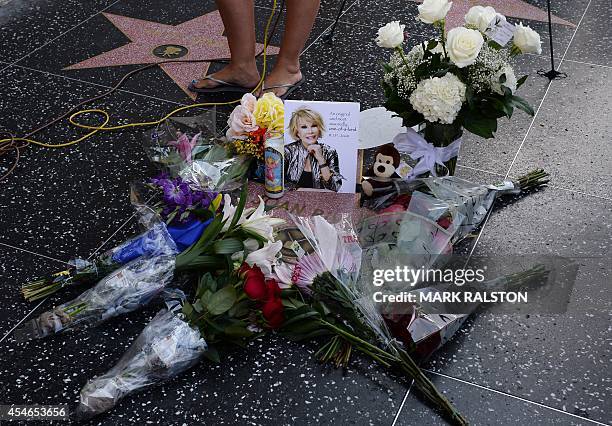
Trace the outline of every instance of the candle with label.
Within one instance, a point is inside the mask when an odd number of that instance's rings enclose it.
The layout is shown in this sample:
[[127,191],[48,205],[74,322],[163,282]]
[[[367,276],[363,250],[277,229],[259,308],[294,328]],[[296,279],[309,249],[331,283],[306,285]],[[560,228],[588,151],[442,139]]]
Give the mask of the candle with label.
[[265,145],[264,157],[265,169],[265,184],[266,196],[270,198],[279,198],[283,196],[284,192],[284,140],[282,135],[277,137],[267,138]]

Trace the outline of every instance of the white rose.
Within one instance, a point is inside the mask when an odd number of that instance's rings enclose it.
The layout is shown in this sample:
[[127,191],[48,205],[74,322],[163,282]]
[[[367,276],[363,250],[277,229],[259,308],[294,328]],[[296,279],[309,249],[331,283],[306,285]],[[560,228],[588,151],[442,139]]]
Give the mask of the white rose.
[[456,65],[460,68],[468,66],[474,63],[481,49],[484,42],[484,38],[479,31],[465,28],[463,27],[458,27],[450,30],[447,36],[446,47],[447,53],[452,61]]
[[424,80],[419,83],[410,97],[410,103],[416,111],[422,114],[427,121],[449,124],[453,123],[462,107],[465,100],[466,86],[453,73],[448,73],[442,77],[435,77]]
[[468,12],[465,16],[465,22],[470,25],[474,26],[484,33],[493,19],[495,18],[497,14],[494,8],[489,6],[485,7],[481,6],[473,6]]
[[422,4],[418,6],[418,10],[419,14],[417,18],[418,19],[425,23],[432,24],[439,21],[443,20],[446,16],[452,5],[452,3],[447,0],[424,0]]
[[[491,87],[493,91],[501,95],[504,95],[503,87],[509,88],[512,93],[516,92],[517,86],[517,79],[513,69],[508,65],[504,65],[497,73],[492,76],[491,83]],[[502,75],[505,75],[505,82],[501,84],[500,79]]]
[[516,25],[513,37],[514,37],[514,45],[523,53],[534,53],[541,54],[541,42],[539,34],[528,26],[524,26],[520,23]]
[[405,25],[400,25],[399,21],[393,21],[378,29],[378,36],[375,41],[379,47],[388,48],[394,49],[402,44],[404,40],[404,31]]

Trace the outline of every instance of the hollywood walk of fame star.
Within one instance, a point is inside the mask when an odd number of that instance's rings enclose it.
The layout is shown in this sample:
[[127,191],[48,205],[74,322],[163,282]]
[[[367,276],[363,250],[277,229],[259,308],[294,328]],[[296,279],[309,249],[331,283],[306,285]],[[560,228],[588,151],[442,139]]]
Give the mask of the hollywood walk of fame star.
[[[127,44],[65,68],[67,70],[127,65],[145,64],[173,60],[177,58],[184,60],[203,60],[229,57],[230,53],[227,38],[223,36],[224,26],[218,11],[214,11],[174,26],[107,13],[102,13],[116,27],[132,41]],[[198,63],[175,63],[159,65],[162,70],[184,91],[193,99],[197,96],[186,89],[190,81],[195,77],[205,74],[211,63],[205,62]],[[267,55],[277,54],[279,49],[273,46],[268,46]],[[258,43],[255,51],[260,51],[264,46]]]
[[[446,18],[446,28],[447,30],[464,24],[464,17],[471,7],[478,5],[485,6],[492,6],[497,12],[506,16],[526,20],[531,20],[543,22],[547,22],[548,18],[547,11],[539,8],[521,0],[487,0],[483,1],[469,0],[453,0],[451,8]],[[552,22],[555,23],[575,27],[574,24],[552,14]],[[411,0],[421,4],[423,0]]]

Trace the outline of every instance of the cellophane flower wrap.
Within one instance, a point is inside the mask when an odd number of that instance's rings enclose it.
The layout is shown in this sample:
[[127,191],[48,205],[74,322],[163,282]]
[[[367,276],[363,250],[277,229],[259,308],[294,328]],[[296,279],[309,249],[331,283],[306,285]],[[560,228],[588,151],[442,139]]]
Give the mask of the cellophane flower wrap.
[[67,330],[103,322],[110,318],[136,310],[146,305],[162,291],[172,280],[174,273],[176,252],[170,255],[137,258],[108,275],[92,288],[84,292],[74,299],[40,315],[27,323],[15,332],[16,338],[22,340],[41,338]]
[[81,419],[89,418],[107,411],[114,407],[119,401],[127,395],[143,388],[174,377],[182,373],[196,364],[205,353],[207,346],[198,329],[192,327],[177,314],[171,311],[161,310],[150,322],[115,366],[106,373],[89,381],[82,389],[80,395],[80,401],[76,411],[77,416]]
[[361,275],[362,250],[355,232],[347,217],[340,222],[332,225],[320,215],[310,218],[293,218],[296,225],[313,248],[313,252],[302,256],[295,265],[280,264],[276,269],[279,279],[290,282],[302,296],[302,300],[287,291],[284,302],[287,319],[281,328],[283,333],[296,340],[325,336],[329,339],[315,355],[322,362],[330,362],[338,366],[348,364],[353,350],[358,351],[386,367],[397,369],[410,378],[427,398],[441,408],[450,421],[457,424],[466,424],[466,420],[436,388],[423,373],[405,350],[396,344],[386,326],[383,316],[364,290],[364,280]]
[[[479,185],[454,176],[424,178],[416,181],[420,188],[411,192],[407,211],[393,211],[368,218],[360,224],[359,235],[364,244],[362,270],[365,277],[374,277],[374,270],[394,269],[398,264],[404,264],[414,269],[443,267],[454,247],[473,232],[480,225],[491,210],[496,197],[506,195],[516,195],[524,191],[536,188],[545,183],[546,173],[539,169],[514,181],[509,180],[493,185]],[[394,336],[401,340],[420,360],[426,359],[454,335],[477,305],[469,306],[466,313],[444,312],[444,307],[394,303],[389,305],[379,304],[378,308],[384,315],[385,322]],[[541,284],[547,279],[547,271],[540,267],[483,282],[482,288],[486,290],[511,288],[522,284],[534,278]],[[405,283],[387,282],[384,289],[395,294],[403,291],[422,292],[440,291],[439,286],[422,288],[414,287],[406,289]],[[366,301],[372,300],[374,291],[380,291],[367,280],[359,283]]]
[[149,159],[163,171],[174,177],[186,166],[191,164],[196,160],[206,155],[210,149],[215,146],[216,132],[216,109],[212,108],[197,116],[187,117],[171,117],[165,120],[153,129],[144,133],[143,142],[143,148]]
[[165,224],[157,218],[153,218],[147,224],[148,229],[144,232],[123,242],[117,246],[106,251],[92,259],[77,258],[70,260],[71,267],[63,271],[57,272],[40,277],[22,286],[21,291],[25,298],[30,301],[38,300],[56,292],[62,288],[79,284],[84,285],[90,285],[129,262],[141,257],[152,257],[176,254],[176,246]]

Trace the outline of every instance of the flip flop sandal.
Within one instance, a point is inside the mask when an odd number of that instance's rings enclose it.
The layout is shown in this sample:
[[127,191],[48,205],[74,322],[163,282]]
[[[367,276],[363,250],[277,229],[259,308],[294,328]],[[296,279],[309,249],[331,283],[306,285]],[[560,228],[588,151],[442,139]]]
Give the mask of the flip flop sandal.
[[287,88],[288,90],[281,96],[279,96],[280,99],[285,100],[289,97],[289,95],[302,86],[306,80],[307,79],[303,76],[300,81],[294,84],[284,84],[267,87],[263,87],[262,89],[262,93],[264,93],[271,90],[281,88]]
[[187,89],[195,93],[214,93],[227,92],[240,93],[244,94],[252,91],[254,89],[240,86],[209,76],[205,76],[201,79],[206,80],[210,80],[215,82],[219,84],[218,86],[210,88],[199,88],[194,85],[198,80],[193,80],[189,85]]

